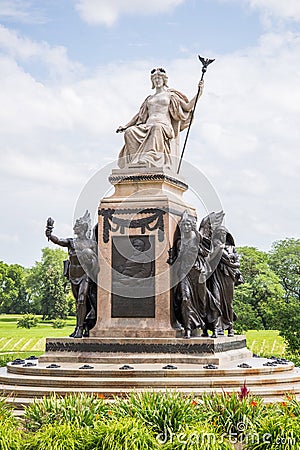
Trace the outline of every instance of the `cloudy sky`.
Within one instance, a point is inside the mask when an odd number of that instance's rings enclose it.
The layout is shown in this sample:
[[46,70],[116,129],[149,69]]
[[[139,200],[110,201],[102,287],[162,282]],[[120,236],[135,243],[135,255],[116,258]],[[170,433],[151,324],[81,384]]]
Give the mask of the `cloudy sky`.
[[[48,245],[43,233],[46,219],[50,214],[55,220],[55,232],[62,237],[71,236],[74,212],[80,194],[89,185],[95,207],[109,186],[106,178],[118,155],[123,137],[115,133],[115,129],[129,120],[137,111],[142,100],[150,93],[149,71],[154,67],[166,67],[169,77],[169,85],[192,97],[196,91],[201,69],[197,54],[216,58],[206,74],[204,95],[199,102],[186,153],[186,160],[204,174],[216,191],[226,213],[226,224],[235,236],[238,245],[252,245],[267,251],[274,240],[290,237],[299,237],[300,210],[299,206],[300,76],[300,1],[296,0],[49,0],[0,0],[0,186],[1,192],[0,259],[8,263],[18,263],[28,266],[40,259],[41,248]],[[199,218],[205,212],[198,209]],[[197,181],[192,188],[197,191]]]

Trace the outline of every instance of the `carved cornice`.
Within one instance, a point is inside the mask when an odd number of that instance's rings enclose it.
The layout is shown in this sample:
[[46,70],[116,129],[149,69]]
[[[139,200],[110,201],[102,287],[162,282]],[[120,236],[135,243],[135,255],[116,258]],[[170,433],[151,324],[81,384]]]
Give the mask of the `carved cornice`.
[[150,174],[128,175],[110,175],[109,179],[110,183],[114,185],[121,182],[134,182],[149,181],[151,182],[156,181],[160,181],[167,182],[176,186],[184,190],[188,190],[188,185],[182,181],[174,177],[162,173],[160,174]]

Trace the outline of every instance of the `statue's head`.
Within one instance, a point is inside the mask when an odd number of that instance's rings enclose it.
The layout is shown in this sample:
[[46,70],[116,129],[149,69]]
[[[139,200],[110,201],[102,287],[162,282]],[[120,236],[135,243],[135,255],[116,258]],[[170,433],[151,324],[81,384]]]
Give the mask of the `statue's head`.
[[216,228],[213,233],[213,240],[226,245],[235,246],[235,242],[233,237],[226,227],[222,226]]
[[90,237],[91,225],[91,221],[90,214],[87,209],[83,217],[81,217],[76,220],[73,229],[75,234],[83,234],[87,237]]
[[161,68],[155,68],[151,70],[151,74],[152,88],[153,90],[156,86],[155,85],[155,80],[158,77],[162,78],[163,82],[163,86],[168,87],[167,85],[168,81],[168,77],[166,73],[165,69]]
[[189,215],[187,210],[185,210],[179,223],[179,227],[182,233],[183,232],[188,232],[196,229],[196,218]]
[[132,245],[134,248],[140,252],[143,252],[145,249],[145,243],[142,239],[136,238],[132,240]]

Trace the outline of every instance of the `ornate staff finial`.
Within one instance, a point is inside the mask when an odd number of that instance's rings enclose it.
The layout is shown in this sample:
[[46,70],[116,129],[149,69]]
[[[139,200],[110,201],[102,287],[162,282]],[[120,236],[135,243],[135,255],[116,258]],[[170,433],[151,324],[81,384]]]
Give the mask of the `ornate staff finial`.
[[201,62],[203,66],[202,67],[202,75],[201,80],[203,80],[204,76],[204,75],[207,70],[208,65],[215,61],[215,59],[204,58],[199,55],[198,56],[198,57]]
[[[191,114],[191,117],[189,125],[185,139],[179,163],[178,165],[177,174],[179,173],[183,157],[183,156],[186,146],[190,130],[193,119],[196,106],[199,98],[200,92],[200,87],[198,84],[198,89],[195,102],[194,107]],[[202,73],[201,80],[199,81],[203,81],[204,77],[204,75],[207,70],[208,65],[212,63],[215,59],[204,58],[199,55],[198,56],[198,57],[202,64]]]

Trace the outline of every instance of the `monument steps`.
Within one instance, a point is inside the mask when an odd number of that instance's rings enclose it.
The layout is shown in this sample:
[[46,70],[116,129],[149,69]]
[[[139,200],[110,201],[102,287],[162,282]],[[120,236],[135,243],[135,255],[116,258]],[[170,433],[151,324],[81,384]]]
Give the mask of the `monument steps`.
[[[138,392],[153,391],[166,392],[179,391],[187,395],[193,395],[198,396],[206,392],[212,392],[221,393],[225,392],[239,391],[240,386],[235,388],[219,388],[213,387],[209,389],[208,387],[197,388],[183,387],[179,386],[175,387],[155,387],[149,386],[142,388],[135,388],[131,387],[130,389],[112,388],[87,388],[83,390],[89,394],[94,394],[102,398],[106,398],[110,399],[116,397],[122,397],[126,396],[131,392]],[[59,396],[64,396],[73,393],[78,393],[83,392],[82,388],[76,388],[72,387],[68,388],[57,388],[49,390],[47,387],[34,387],[26,388],[22,386],[7,385],[1,392],[9,396],[10,403],[16,399],[19,404],[21,399],[27,398],[29,403],[35,399],[42,398],[51,394],[56,394]],[[251,393],[264,398],[264,400],[271,398],[275,401],[282,401],[286,394],[297,394],[300,398],[300,382],[298,386],[287,383],[285,387],[273,385],[259,387],[255,386],[250,389]]]
[[55,393],[60,396],[83,392],[94,394],[102,398],[109,399],[126,396],[131,392],[160,391],[179,391],[185,394],[199,396],[205,392],[224,392],[239,391],[245,382],[252,393],[261,397],[266,401],[282,401],[287,393],[292,393],[300,398],[300,368],[294,368],[292,363],[274,366],[264,366],[265,362],[272,362],[263,358],[250,358],[247,362],[252,364],[253,368],[238,368],[236,363],[215,369],[200,368],[192,364],[179,366],[175,369],[162,369],[162,365],[145,365],[135,366],[133,370],[120,370],[121,365],[95,365],[93,369],[79,369],[80,365],[66,363],[59,368],[46,368],[45,364],[39,364],[35,367],[28,367],[9,365],[5,368],[0,368],[0,389],[2,393],[8,396],[7,401],[13,405],[19,411],[36,398],[38,399]]
[[215,370],[210,370],[210,373],[205,376],[182,376],[181,371],[176,371],[178,376],[174,376],[174,370],[172,375],[161,373],[161,376],[147,374],[147,376],[138,376],[132,371],[127,371],[127,376],[115,377],[117,376],[105,377],[100,377],[91,373],[83,377],[66,377],[54,375],[43,376],[36,374],[36,376],[11,374],[4,376],[0,376],[0,382],[4,384],[8,383],[12,385],[39,387],[41,384],[41,379],[43,387],[67,387],[76,385],[77,388],[83,388],[97,386],[97,388],[103,387],[107,388],[109,387],[120,388],[153,386],[153,388],[158,387],[205,387],[210,388],[215,387],[219,387],[223,388],[241,386],[245,381],[248,386],[266,385],[296,384],[300,383],[300,372],[296,371],[272,374],[251,376],[251,374],[247,374],[235,376],[214,375]]
[[[213,376],[219,378],[220,376],[225,377],[250,376],[259,375],[270,376],[275,373],[277,377],[284,372],[290,372],[294,367],[293,363],[289,362],[285,364],[273,366],[265,366],[266,363],[270,363],[270,359],[262,358],[258,360],[254,358],[242,361],[250,366],[251,360],[254,360],[253,366],[246,368],[240,368],[241,362],[221,367],[216,367],[217,370],[210,369],[193,364],[187,365],[180,364],[173,370],[167,369],[163,366],[159,364],[132,365],[130,370],[122,370],[124,361],[122,359],[118,365],[101,364],[93,365],[90,369],[86,368],[83,370],[81,364],[63,364],[59,367],[48,368],[45,364],[41,364],[31,367],[25,367],[21,365],[16,365],[8,364],[6,372],[7,374],[19,376],[25,375],[34,377],[39,376],[72,378],[73,376],[77,379],[82,377],[101,378],[117,378],[128,377],[130,373],[130,378],[155,377],[184,377],[191,378]],[[297,375],[300,369],[296,368],[293,373]]]

